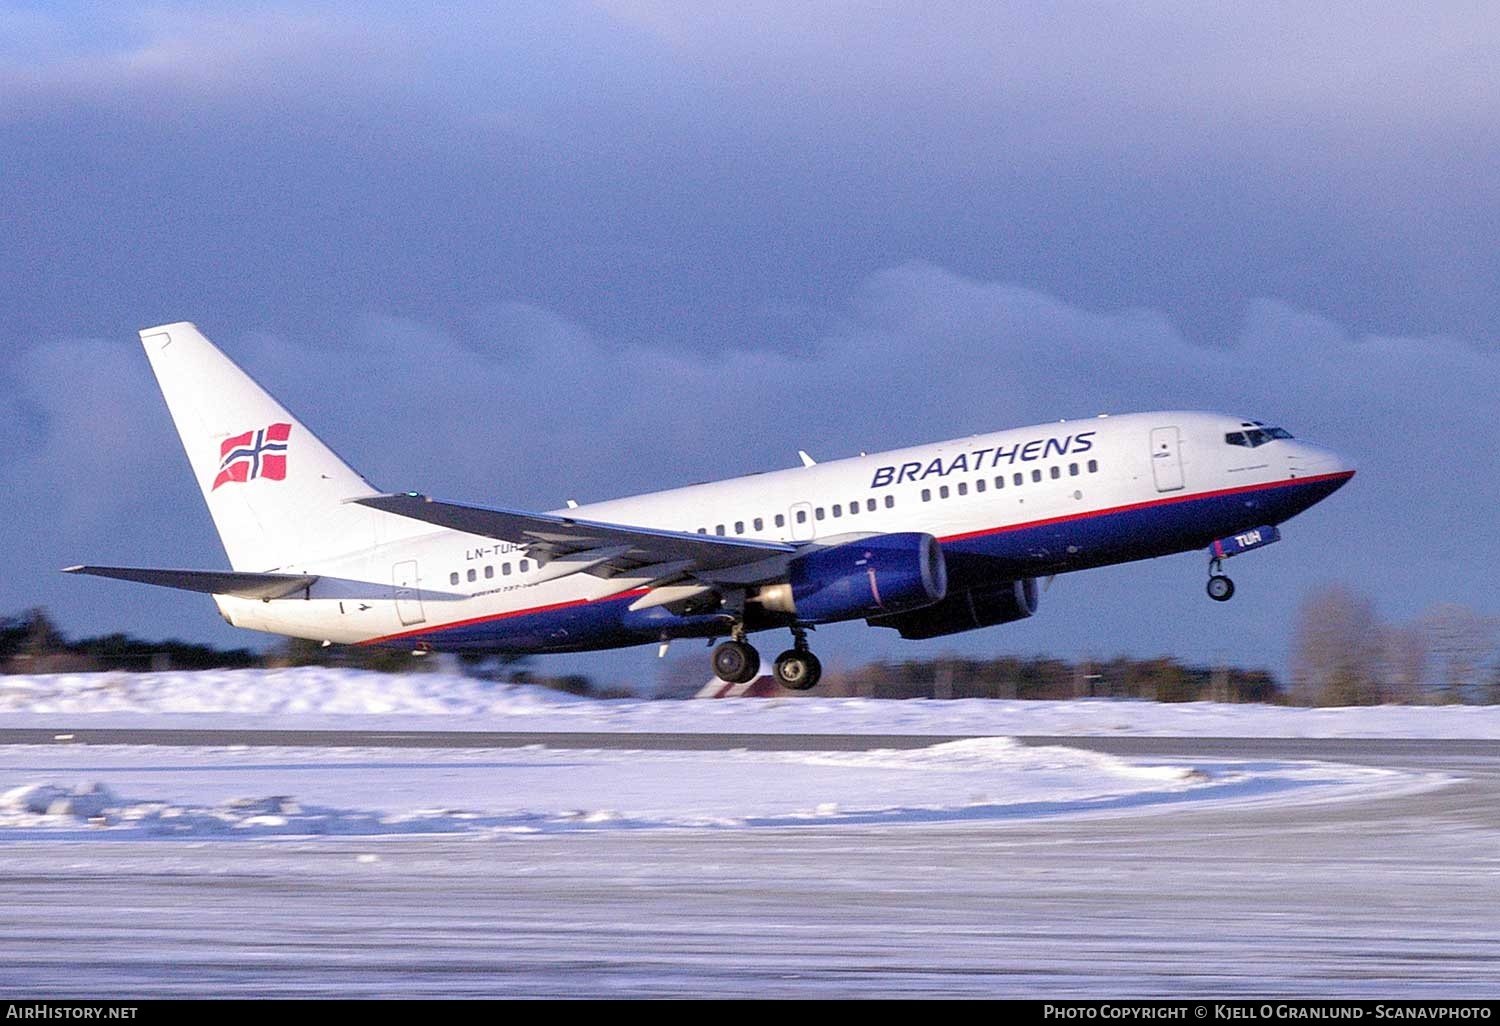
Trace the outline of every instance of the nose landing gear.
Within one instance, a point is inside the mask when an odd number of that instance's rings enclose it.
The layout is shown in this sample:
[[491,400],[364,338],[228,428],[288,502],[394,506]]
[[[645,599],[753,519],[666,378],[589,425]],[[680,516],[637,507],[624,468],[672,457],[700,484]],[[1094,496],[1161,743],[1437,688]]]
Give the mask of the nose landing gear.
[[1206,590],[1210,598],[1219,602],[1227,602],[1234,594],[1235,589],[1232,579],[1221,573],[1222,561],[1233,556],[1280,540],[1280,530],[1274,525],[1263,525],[1213,542],[1209,551],[1209,579]]

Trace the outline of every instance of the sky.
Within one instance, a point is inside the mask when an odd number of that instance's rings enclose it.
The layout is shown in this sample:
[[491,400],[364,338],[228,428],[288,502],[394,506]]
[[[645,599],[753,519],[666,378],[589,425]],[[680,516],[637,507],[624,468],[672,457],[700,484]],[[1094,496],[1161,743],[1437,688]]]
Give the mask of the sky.
[[[1205,599],[1203,558],[1193,554],[1059,578],[1032,621],[920,644],[852,624],[818,632],[825,663],[941,654],[1171,655],[1283,669],[1301,598],[1336,581],[1362,590],[1395,622],[1447,601],[1500,616],[1493,522],[1500,486],[1491,437],[1500,368],[1500,94],[1493,81],[1500,17],[1488,3],[1265,5],[1194,3],[452,3],[432,12],[394,4],[53,3],[0,3],[0,554],[0,615],[44,604],[72,636],[112,631],[259,646],[221,623],[208,599],[57,574],[73,562],[205,567],[227,566],[134,333],[143,326],[191,319],[374,483],[466,501],[542,509],[796,464],[798,447],[821,459],[1102,412],[1188,407],[1256,417],[1338,450],[1360,467],[1354,483],[1284,528],[1284,542],[1230,565],[1240,590],[1223,607]],[[654,652],[545,659],[540,668],[623,680],[653,673]]]

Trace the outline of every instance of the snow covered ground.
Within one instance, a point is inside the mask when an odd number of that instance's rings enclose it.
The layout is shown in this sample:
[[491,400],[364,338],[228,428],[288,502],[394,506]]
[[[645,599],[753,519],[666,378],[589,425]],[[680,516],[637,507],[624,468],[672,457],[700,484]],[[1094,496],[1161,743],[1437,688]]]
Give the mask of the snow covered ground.
[[[0,678],[0,726],[55,730],[52,744],[0,744],[0,995],[292,995],[1063,996],[1306,994],[1373,996],[1490,995],[1500,957],[1500,745],[1500,712],[1485,708],[1284,709],[1204,704],[877,701],[804,698],[669,702],[596,701],[439,674],[396,676],[311,670]],[[77,744],[70,731],[104,727],[560,732],[591,735],[576,747],[455,748]],[[768,735],[817,735],[817,750],[788,750]],[[901,748],[863,735],[911,736]],[[1264,739],[1202,746],[1199,737]]]
[[110,746],[49,745],[0,747],[0,837],[179,837],[521,832],[682,827],[726,828],[822,823],[979,821],[1148,808],[1174,803],[1297,800],[1432,786],[1437,777],[1359,766],[1278,762],[1146,762],[1059,746],[1027,747],[1006,735],[1115,735],[1273,737],[1500,737],[1500,710],[1468,707],[1317,710],[1235,705],[1118,702],[890,701],[802,698],[659,702],[588,700],[527,686],[499,685],[438,673],[399,675],[308,668],[135,675],[115,673],[0,678],[0,726],[178,726],[583,732],[611,735],[646,732],[835,735],[987,735],[903,751],[714,751],[560,750],[536,745],[518,749],[440,750]]
[[704,752],[530,748],[450,750],[112,746],[0,746],[0,838],[132,839],[417,834],[496,834],[678,828],[725,830],[820,825],[982,822],[1086,814],[1113,814],[1174,804],[1288,801],[1303,803],[1374,794],[1388,795],[1436,786],[1446,777],[1319,762],[1130,760],[1068,747],[1027,747],[1007,738],[984,738],[908,750],[793,752],[735,750]]

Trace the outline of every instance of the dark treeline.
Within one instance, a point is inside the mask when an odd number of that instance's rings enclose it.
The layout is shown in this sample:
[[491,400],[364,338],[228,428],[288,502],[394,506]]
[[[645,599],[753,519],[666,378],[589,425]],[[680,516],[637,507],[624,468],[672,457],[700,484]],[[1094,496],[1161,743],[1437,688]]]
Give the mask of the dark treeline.
[[[1382,621],[1369,598],[1341,585],[1313,591],[1301,603],[1293,621],[1290,680],[1278,680],[1269,670],[1187,664],[1170,657],[1070,661],[1043,656],[978,658],[940,656],[829,669],[815,694],[824,696],[1039,699],[1112,698],[1171,702],[1212,701],[1334,706],[1391,703],[1500,703],[1500,621],[1455,603],[1436,605],[1408,623]],[[119,633],[70,641],[41,608],[0,619],[0,673],[56,673],[110,670],[145,671],[320,665],[406,673],[450,664],[404,652],[286,640],[262,653],[246,648],[226,649],[172,640],[151,642]],[[527,657],[474,656],[457,661],[466,674],[490,680],[534,684],[580,695],[617,698],[638,693],[600,685],[583,675],[549,676],[538,672]],[[707,682],[703,664],[697,659],[665,667],[656,697],[689,697]]]
[[44,610],[35,608],[17,615],[0,618],[0,673],[58,673],[103,670],[142,670],[240,668],[262,665],[261,656],[248,649],[221,650],[210,646],[173,640],[147,641],[119,633],[73,641],[65,637]]
[[[157,671],[306,666],[314,665],[388,672],[420,672],[435,668],[442,663],[405,651],[336,645],[328,646],[302,639],[285,639],[264,653],[245,648],[225,649],[174,640],[156,641],[140,639],[119,633],[70,641],[42,608],[34,608],[23,613],[0,618],[0,674],[34,674],[112,671]],[[597,697],[634,697],[633,692],[599,686],[586,676],[575,674],[551,676],[534,672],[527,657],[465,656],[458,661],[464,672],[475,677],[513,683],[533,684],[577,695]]]
[[1171,658],[1135,659],[1121,656],[1105,661],[1074,662],[1040,656],[1028,658],[1005,656],[988,659],[944,657],[895,663],[877,662],[826,676],[818,694],[883,698],[969,698],[1054,700],[1089,697],[1141,699],[1168,702],[1208,701],[1273,703],[1286,701],[1283,689],[1269,671],[1187,665]]

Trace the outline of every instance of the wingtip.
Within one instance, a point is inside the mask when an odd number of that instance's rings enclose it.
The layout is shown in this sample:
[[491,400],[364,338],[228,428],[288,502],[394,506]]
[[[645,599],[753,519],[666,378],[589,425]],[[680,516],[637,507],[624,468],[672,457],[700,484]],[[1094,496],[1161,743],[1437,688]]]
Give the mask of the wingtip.
[[430,498],[416,491],[404,491],[406,492],[383,493],[372,495],[357,496],[342,500],[348,503],[368,504],[395,499],[415,498],[431,502]]
[[82,572],[86,569],[86,565],[75,565],[63,568],[62,568],[60,572],[67,573],[78,573]]

